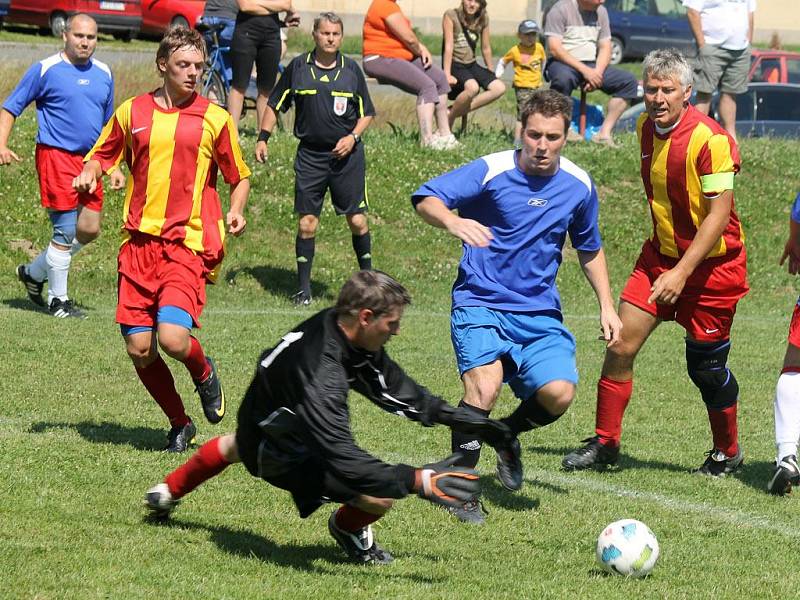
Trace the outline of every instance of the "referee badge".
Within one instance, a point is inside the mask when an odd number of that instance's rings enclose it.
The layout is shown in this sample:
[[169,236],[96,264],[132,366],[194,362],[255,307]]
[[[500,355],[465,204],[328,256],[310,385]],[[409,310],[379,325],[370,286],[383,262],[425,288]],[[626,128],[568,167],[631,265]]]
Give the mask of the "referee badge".
[[333,111],[335,115],[340,116],[344,115],[347,109],[347,98],[342,96],[334,96],[333,99]]

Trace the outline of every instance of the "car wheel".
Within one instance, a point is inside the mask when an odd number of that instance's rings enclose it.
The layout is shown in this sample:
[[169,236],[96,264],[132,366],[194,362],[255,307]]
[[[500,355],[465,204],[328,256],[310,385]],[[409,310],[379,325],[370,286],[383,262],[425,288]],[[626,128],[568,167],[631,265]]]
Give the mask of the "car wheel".
[[190,27],[187,19],[180,15],[176,15],[170,23],[170,28],[179,27],[189,28]]
[[624,55],[624,45],[621,39],[612,36],[611,41],[611,53],[610,64],[615,65],[619,64],[622,60]]
[[60,12],[56,12],[51,15],[49,20],[50,30],[51,34],[55,37],[61,37],[63,33],[66,28],[67,18],[66,14]]

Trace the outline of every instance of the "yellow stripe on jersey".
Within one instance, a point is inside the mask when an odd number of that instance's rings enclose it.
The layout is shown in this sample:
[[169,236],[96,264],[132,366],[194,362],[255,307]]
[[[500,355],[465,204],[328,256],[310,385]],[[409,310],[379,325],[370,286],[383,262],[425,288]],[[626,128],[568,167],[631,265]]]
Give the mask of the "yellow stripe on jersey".
[[678,257],[677,246],[674,239],[674,230],[672,220],[672,207],[667,188],[667,161],[671,144],[671,138],[663,140],[653,135],[653,149],[651,161],[650,178],[653,194],[651,208],[656,225],[656,235],[659,241],[660,253],[673,257]]
[[[147,186],[146,193],[147,201],[144,207],[139,231],[155,236],[160,236],[165,220],[165,214],[169,198],[170,184],[170,174],[173,162],[173,156],[176,130],[180,112],[166,113],[156,110],[153,113],[152,127],[149,142],[150,151],[147,178]],[[152,150],[158,148],[157,152]]]
[[703,196],[697,172],[697,159],[704,145],[712,134],[710,129],[705,123],[698,123],[692,132],[687,148],[685,169],[686,167],[685,177],[690,206],[690,214],[695,228],[699,228],[708,213],[708,203]]
[[[729,139],[726,135],[717,134],[711,136],[708,142],[708,148],[711,154],[712,160],[712,170],[714,174],[725,173],[730,173],[732,179],[735,168],[731,155],[731,149]],[[713,191],[721,192],[725,189],[733,189],[732,184],[730,188],[718,189]]]

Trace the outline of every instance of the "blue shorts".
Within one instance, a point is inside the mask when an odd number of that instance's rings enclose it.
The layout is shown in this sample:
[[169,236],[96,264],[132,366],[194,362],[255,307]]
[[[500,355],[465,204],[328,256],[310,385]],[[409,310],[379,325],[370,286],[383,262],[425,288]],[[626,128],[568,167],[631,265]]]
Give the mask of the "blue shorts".
[[509,384],[516,396],[523,400],[532,397],[537,390],[551,381],[562,380],[577,384],[578,380],[575,356],[576,344],[573,336],[560,321],[552,317],[542,315],[494,310],[484,307],[461,307],[453,310],[451,318],[451,336],[460,374],[501,359],[503,366],[503,381]]
[[[190,314],[185,310],[176,306],[169,305],[158,308],[156,323],[168,323],[177,325],[185,328],[191,330],[193,326],[193,320]],[[156,326],[139,326],[120,324],[121,335],[126,336],[154,330]]]

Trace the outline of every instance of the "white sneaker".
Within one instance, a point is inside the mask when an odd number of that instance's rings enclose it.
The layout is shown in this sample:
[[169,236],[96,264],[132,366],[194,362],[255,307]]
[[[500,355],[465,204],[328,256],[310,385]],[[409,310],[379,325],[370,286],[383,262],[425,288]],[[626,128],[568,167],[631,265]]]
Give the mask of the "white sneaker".
[[147,491],[144,499],[144,503],[154,517],[162,519],[167,518],[177,505],[178,501],[174,500],[167,484],[163,481]]
[[437,144],[437,149],[446,150],[450,150],[455,149],[461,146],[460,142],[458,141],[452,133],[445,136],[436,136]]

